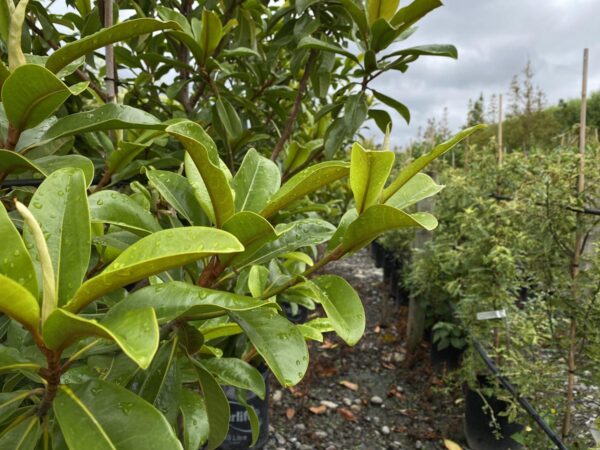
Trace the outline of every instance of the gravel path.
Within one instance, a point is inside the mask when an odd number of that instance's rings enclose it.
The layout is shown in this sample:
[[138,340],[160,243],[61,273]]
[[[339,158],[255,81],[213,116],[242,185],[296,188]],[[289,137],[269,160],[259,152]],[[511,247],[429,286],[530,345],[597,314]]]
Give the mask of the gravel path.
[[438,392],[444,383],[431,372],[426,348],[421,349],[411,362],[407,361],[404,343],[406,309],[395,305],[384,289],[381,269],[375,269],[366,249],[348,258],[328,266],[327,272],[343,276],[354,286],[363,301],[367,315],[367,328],[364,338],[354,347],[349,347],[332,334],[323,344],[315,343],[310,344],[311,364],[305,380],[293,389],[285,390],[272,381],[271,391],[270,438],[265,450],[315,450],[444,449],[442,438],[448,438],[461,442],[462,410],[450,397]]

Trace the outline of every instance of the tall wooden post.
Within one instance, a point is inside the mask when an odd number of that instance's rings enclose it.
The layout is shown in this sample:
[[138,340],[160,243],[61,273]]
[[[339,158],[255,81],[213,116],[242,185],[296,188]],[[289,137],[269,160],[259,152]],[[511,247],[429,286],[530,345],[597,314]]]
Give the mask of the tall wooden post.
[[[105,47],[105,66],[106,72],[105,77],[107,93],[107,98],[109,102],[115,102],[117,96],[116,81],[115,58],[113,45],[111,43]],[[113,26],[113,0],[104,0],[104,27],[107,28]]]
[[[577,323],[576,318],[577,317],[573,316],[570,323],[567,364],[568,371],[567,378],[567,386],[565,406],[562,431],[563,437],[567,436],[570,432],[572,427],[572,412],[574,396],[575,371],[576,367],[575,355],[576,349]],[[580,118],[579,155],[577,193],[580,197],[585,189],[585,158],[586,136],[587,92],[589,50],[586,48],[583,55],[583,63],[582,86]],[[580,261],[583,250],[583,234],[580,228],[580,214],[578,214],[576,225],[576,231],[574,251],[571,267],[572,291],[572,301],[576,302],[578,298],[578,288],[577,277],[580,271]]]
[[501,167],[503,163],[503,128],[502,130],[503,124],[503,95],[499,93],[498,102],[499,100],[498,109],[498,124],[497,147],[498,145],[497,152],[497,158],[498,166]]

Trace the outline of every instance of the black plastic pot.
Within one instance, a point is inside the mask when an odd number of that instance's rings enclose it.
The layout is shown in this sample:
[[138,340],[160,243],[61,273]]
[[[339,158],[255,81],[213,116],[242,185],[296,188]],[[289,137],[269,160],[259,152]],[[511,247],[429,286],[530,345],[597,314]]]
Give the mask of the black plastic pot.
[[430,348],[430,359],[432,367],[436,373],[443,374],[458,369],[460,366],[462,356],[464,353],[464,349],[459,349],[453,346],[449,346],[442,350],[439,350],[437,344],[432,342]]
[[[523,429],[523,425],[516,423],[509,423],[507,417],[501,415],[507,408],[507,403],[495,397],[483,396],[482,393],[472,390],[465,384],[464,388],[465,400],[465,414],[464,427],[465,435],[469,448],[473,450],[515,450],[524,448],[510,437]],[[489,410],[491,408],[498,426],[497,428],[491,424],[492,420]],[[485,377],[479,377],[480,384],[485,385],[486,381]]]
[[[224,391],[229,401],[230,409],[230,417],[228,434],[225,440],[218,449],[225,450],[248,450],[252,441],[252,434],[251,427],[247,412],[245,407],[237,401],[235,388],[229,386],[225,386]],[[269,411],[269,371],[265,368],[261,368],[262,375],[265,380],[266,388],[265,400],[262,400],[253,393],[248,394],[247,403],[255,409],[258,417],[260,430],[259,437],[256,444],[252,449],[262,449],[268,441]]]
[[301,305],[297,305],[297,310],[296,314],[293,313],[292,306],[288,303],[283,302],[280,304],[287,319],[291,322],[295,324],[302,324],[306,322],[308,317],[309,311],[307,308]]
[[371,243],[371,254],[374,261],[375,267],[380,268],[383,266],[384,256],[384,248],[380,244],[375,241]]

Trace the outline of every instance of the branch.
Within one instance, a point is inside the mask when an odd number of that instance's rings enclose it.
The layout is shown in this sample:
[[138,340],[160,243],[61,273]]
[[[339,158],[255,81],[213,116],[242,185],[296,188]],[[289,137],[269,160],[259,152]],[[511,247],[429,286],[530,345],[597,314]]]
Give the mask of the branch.
[[317,54],[315,50],[311,50],[304,71],[304,73],[299,85],[297,94],[285,128],[273,151],[270,159],[274,161],[276,160],[282,150],[284,145],[291,135],[295,123],[299,112],[302,100],[307,84],[310,73],[310,70],[316,58]]

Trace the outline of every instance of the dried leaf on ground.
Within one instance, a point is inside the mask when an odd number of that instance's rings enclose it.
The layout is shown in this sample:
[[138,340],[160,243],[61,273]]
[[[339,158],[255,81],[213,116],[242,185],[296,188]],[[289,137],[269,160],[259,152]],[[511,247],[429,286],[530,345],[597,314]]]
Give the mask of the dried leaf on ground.
[[358,391],[359,386],[357,384],[347,380],[341,380],[339,384],[349,389],[354,391]]
[[462,446],[461,448],[459,445],[452,441],[448,439],[444,439],[444,445],[445,445],[447,450],[462,450]]
[[324,405],[320,405],[318,406],[313,406],[309,407],[310,412],[314,413],[312,414],[320,415],[325,413],[327,409],[328,408]]
[[296,412],[295,409],[290,407],[291,408],[287,408],[286,413],[286,415],[287,419],[291,420],[295,415]]
[[355,422],[359,421],[358,420],[354,413],[351,411],[345,408],[340,408],[337,410],[344,419],[350,421]]

